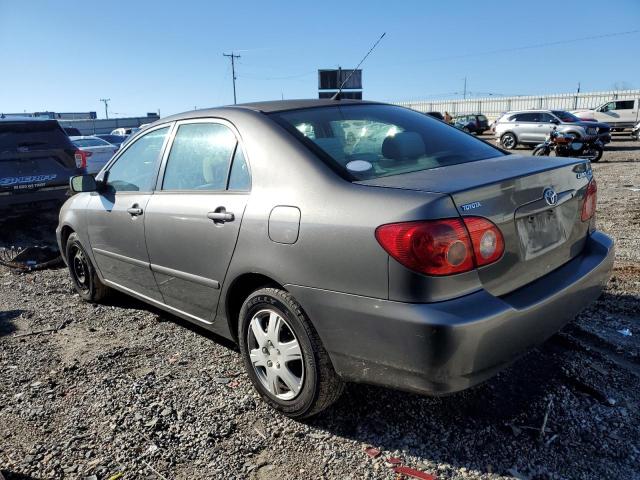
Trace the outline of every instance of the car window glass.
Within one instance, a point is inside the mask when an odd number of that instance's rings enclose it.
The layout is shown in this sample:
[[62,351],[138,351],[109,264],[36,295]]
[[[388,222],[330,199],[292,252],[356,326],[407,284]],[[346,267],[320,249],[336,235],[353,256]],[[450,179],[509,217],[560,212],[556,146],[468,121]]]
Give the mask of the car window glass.
[[249,170],[242,148],[238,144],[233,160],[229,180],[228,190],[235,191],[246,191],[250,190],[251,182]]
[[[364,104],[320,107],[273,113],[269,114],[291,132],[293,136],[316,152],[323,151],[322,159],[352,179],[361,179],[395,175],[479,160],[503,155],[500,151],[483,142],[433,118],[408,109],[387,105],[368,105]],[[313,125],[316,139],[305,137],[298,126],[304,123]]]
[[623,101],[619,101],[615,102],[616,106],[615,107],[616,110],[622,110],[633,109],[634,104],[634,100],[627,100]]
[[107,146],[111,145],[108,142],[98,138],[93,138],[95,139],[88,138],[90,139],[81,139],[73,140],[74,145],[75,145],[81,148],[84,147]]
[[147,192],[153,190],[157,171],[157,162],[166,136],[169,130],[168,126],[150,132],[134,141],[109,169],[108,185],[116,191],[134,191]]
[[542,112],[542,113],[539,114],[539,121],[542,123],[549,123],[553,122],[554,118],[553,116],[547,113]]
[[195,123],[181,125],[176,133],[167,162],[162,189],[167,190],[224,190],[226,186],[230,161],[237,142],[235,135],[227,126],[215,123]]

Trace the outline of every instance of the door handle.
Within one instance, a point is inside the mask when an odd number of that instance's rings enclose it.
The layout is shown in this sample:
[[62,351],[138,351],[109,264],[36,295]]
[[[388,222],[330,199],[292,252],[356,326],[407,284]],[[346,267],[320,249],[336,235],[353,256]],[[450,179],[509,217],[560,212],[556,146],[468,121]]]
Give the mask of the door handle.
[[139,216],[143,214],[143,210],[137,205],[139,204],[135,204],[128,208],[127,207],[127,212],[132,216]]
[[225,207],[218,207],[215,211],[207,213],[207,218],[211,219],[216,223],[221,223],[230,222],[234,220],[235,218],[234,214],[226,211]]

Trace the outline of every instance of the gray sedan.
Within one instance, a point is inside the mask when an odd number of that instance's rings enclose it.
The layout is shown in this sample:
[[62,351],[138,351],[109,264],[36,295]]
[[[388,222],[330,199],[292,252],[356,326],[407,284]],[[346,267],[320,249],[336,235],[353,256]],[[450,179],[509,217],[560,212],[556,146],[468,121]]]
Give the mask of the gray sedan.
[[190,112],[165,118],[135,135],[96,177],[76,176],[70,184],[76,193],[62,208],[57,236],[77,292],[87,301],[98,302],[114,288],[237,342],[251,381],[267,403],[290,417],[305,418],[326,408],[340,396],[345,382],[363,382],[427,394],[443,394],[468,388],[488,378],[531,347],[551,336],[598,296],[612,269],[613,241],[595,228],[596,186],[589,163],[583,159],[513,156],[437,120],[405,108],[378,103],[341,100],[307,100],[258,103]]

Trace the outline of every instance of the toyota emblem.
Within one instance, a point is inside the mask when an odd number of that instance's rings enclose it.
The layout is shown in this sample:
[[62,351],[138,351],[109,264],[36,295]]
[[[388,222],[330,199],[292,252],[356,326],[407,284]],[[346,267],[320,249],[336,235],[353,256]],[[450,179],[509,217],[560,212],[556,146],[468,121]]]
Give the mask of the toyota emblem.
[[556,205],[558,200],[558,196],[556,192],[551,187],[544,189],[543,196],[547,204],[551,206]]

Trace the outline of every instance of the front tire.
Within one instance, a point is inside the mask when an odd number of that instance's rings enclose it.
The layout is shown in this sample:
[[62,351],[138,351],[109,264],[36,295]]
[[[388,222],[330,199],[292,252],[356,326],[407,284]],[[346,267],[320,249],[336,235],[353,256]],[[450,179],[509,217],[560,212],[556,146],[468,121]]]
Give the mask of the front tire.
[[503,134],[500,140],[502,147],[508,150],[511,150],[516,148],[518,143],[517,137],[512,133],[508,132],[508,133]]
[[266,403],[275,409],[292,418],[300,419],[312,416],[327,408],[339,398],[344,388],[344,384],[335,372],[328,355],[311,323],[299,304],[288,292],[275,288],[264,288],[254,292],[245,300],[239,315],[238,337],[240,349],[247,372],[254,386]]
[[549,148],[544,146],[534,148],[532,154],[534,156],[549,156],[550,154],[550,150]]
[[108,294],[110,289],[101,282],[89,257],[80,242],[78,234],[74,232],[68,238],[66,245],[65,251],[69,271],[75,289],[80,296],[86,301],[93,303],[101,302]]

